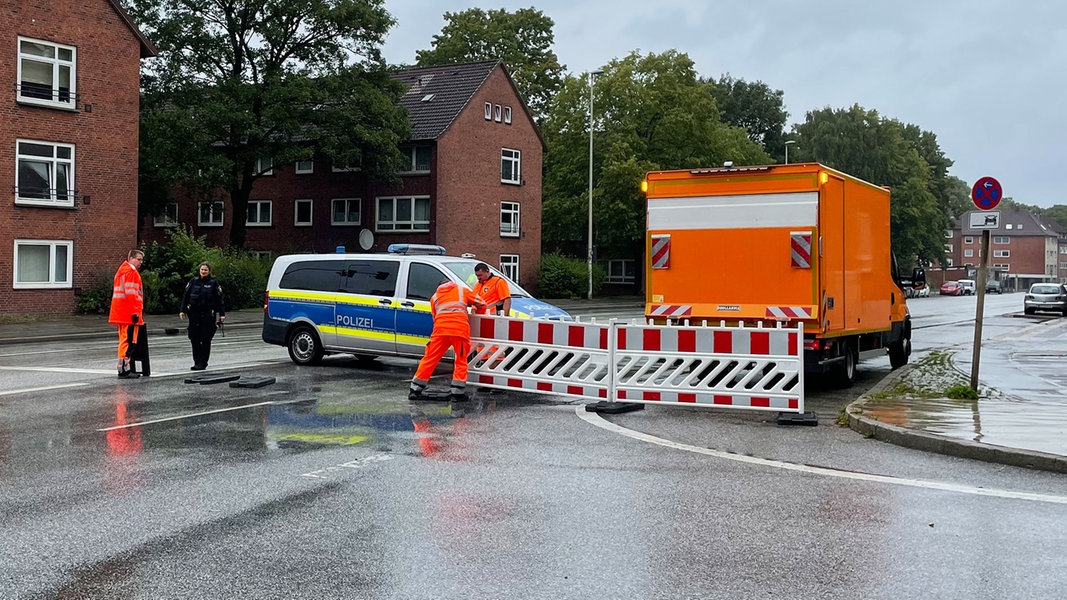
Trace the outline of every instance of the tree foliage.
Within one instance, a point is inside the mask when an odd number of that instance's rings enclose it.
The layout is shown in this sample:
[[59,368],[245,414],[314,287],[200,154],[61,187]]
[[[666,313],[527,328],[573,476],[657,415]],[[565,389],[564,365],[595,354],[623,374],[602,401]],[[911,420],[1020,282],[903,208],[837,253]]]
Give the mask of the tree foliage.
[[564,70],[552,48],[554,43],[553,20],[534,8],[519,9],[512,13],[504,9],[490,10],[472,8],[458,12],[446,12],[444,16],[446,23],[440,34],[434,36],[431,49],[417,51],[416,56],[418,66],[432,66],[484,60],[500,60],[505,63],[529,109],[537,117],[541,116],[549,100],[559,87]]
[[357,164],[370,176],[387,180],[402,164],[398,144],[407,137],[409,124],[398,102],[402,89],[388,78],[379,48],[393,21],[380,0],[127,0],[128,9],[160,51],[160,56],[149,63],[143,81],[141,172],[142,211],[155,213],[178,181],[209,195],[222,188],[230,201],[231,245],[242,248],[245,237],[244,216],[255,179],[265,174],[268,158],[274,165],[309,159],[320,154],[348,164]]
[[590,90],[593,94],[593,191],[595,244],[603,256],[642,258],[644,250],[645,201],[639,185],[645,174],[652,170],[709,167],[730,159],[740,164],[761,164],[770,160],[757,143],[751,141],[744,130],[721,123],[710,84],[699,79],[688,56],[673,50],[660,54],[643,55],[634,52],[605,66],[590,88],[588,76],[567,77],[549,105],[542,128],[550,151],[545,156],[543,227],[544,250],[583,256],[587,236],[589,165]]
[[881,117],[878,112],[854,105],[850,108],[838,110],[827,108],[807,113],[805,122],[795,127],[796,151],[797,159],[816,161],[872,183],[891,187],[891,225],[893,249],[903,266],[944,261],[944,231],[950,227],[952,218],[959,215],[968,193],[966,184],[947,174],[953,162],[942,153],[933,134],[895,120]]
[[726,74],[711,86],[711,93],[720,112],[722,123],[745,130],[749,138],[762,146],[765,152],[777,161],[784,159],[784,131],[789,114],[784,108],[784,93],[780,90],[773,90],[761,80],[750,84],[743,79],[736,79]]

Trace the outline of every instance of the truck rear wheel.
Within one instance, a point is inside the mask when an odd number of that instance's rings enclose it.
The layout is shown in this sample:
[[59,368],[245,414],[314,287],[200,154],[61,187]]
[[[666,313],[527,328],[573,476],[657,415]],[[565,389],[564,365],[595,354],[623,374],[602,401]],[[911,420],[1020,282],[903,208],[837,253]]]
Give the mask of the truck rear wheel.
[[891,368],[895,370],[907,364],[911,349],[910,338],[904,338],[899,342],[889,346],[889,355]]
[[850,341],[846,341],[842,343],[842,360],[836,367],[834,375],[835,381],[838,387],[844,388],[851,387],[855,381],[858,358],[857,350],[854,342]]

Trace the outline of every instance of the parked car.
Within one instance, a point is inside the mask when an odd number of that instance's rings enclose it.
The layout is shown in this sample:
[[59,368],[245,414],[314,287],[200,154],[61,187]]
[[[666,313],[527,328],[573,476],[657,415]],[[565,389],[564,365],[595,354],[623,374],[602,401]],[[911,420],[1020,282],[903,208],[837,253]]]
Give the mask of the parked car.
[[[262,337],[264,342],[287,347],[292,361],[301,365],[318,363],[326,353],[350,353],[360,357],[389,356],[421,357],[432,329],[429,300],[441,281],[447,279],[470,287],[475,281],[474,269],[479,260],[467,257],[444,256],[444,247],[396,243],[384,254],[309,254],[285,255],[277,258],[268,277]],[[512,297],[511,317],[572,320],[567,311],[535,299],[516,283],[491,267],[492,273],[508,281]]]
[[977,288],[977,284],[975,280],[966,279],[962,279],[958,282],[962,290],[962,295],[975,295]]
[[1001,287],[1001,282],[993,279],[987,279],[986,283],[985,288],[986,293],[994,293],[999,294],[1002,292]]
[[913,297],[929,297],[930,293],[929,285],[925,285],[922,287],[914,290]]
[[1034,283],[1024,297],[1024,312],[1028,315],[1040,311],[1058,312],[1067,317],[1067,287],[1061,284],[1053,283]]
[[940,287],[938,292],[942,295],[958,296],[963,294],[963,289],[957,281],[945,281]]

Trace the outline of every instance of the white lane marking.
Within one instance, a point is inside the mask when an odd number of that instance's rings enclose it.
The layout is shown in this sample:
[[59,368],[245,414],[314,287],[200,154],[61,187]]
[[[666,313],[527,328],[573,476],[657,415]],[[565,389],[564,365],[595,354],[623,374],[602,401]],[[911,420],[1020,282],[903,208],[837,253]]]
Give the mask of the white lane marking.
[[941,482],[904,478],[847,471],[798,464],[737,454],[675,442],[621,427],[604,419],[595,413],[586,411],[584,405],[578,405],[575,410],[578,417],[597,427],[637,440],[666,447],[729,460],[769,467],[839,478],[945,491],[957,493],[1060,504],[1067,504],[1067,496],[1061,496],[977,487]]
[[[131,423],[109,427],[95,429],[99,432],[103,432],[168,422],[233,411],[271,405],[290,404],[300,402],[302,400],[295,400],[282,402],[276,401],[267,401],[245,405],[217,409],[188,414],[145,421]],[[289,393],[287,392],[272,392],[274,394]]]
[[324,475],[344,469],[359,469],[364,468],[375,462],[392,460],[394,456],[385,454],[378,454],[331,466],[301,474],[300,476],[312,478],[327,479]]
[[20,367],[0,366],[0,370],[7,371],[22,371],[39,372],[62,373],[97,374],[116,374],[116,369],[105,370],[101,369],[84,369],[64,367],[42,367],[24,366]]
[[61,384],[50,386],[4,391],[0,392],[0,396],[37,392],[88,386],[88,383],[69,383],[67,384]]

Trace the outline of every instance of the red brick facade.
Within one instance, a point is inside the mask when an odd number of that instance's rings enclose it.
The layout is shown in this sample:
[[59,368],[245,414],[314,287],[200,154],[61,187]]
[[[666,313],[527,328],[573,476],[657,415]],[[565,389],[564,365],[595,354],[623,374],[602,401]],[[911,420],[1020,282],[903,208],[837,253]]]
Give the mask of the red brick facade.
[[[1061,256],[1067,256],[1067,246],[1061,249],[1064,234],[1052,223],[1025,211],[1014,209],[1000,210],[1000,228],[991,231],[988,264],[991,275],[1004,283],[1006,290],[1024,290],[1032,283],[1042,281],[1064,281],[1063,270],[1060,268]],[[971,211],[962,216],[951,231],[951,237],[946,238],[946,256],[954,267],[967,267],[969,275],[973,276],[981,262],[981,252],[982,230],[969,228]]]
[[[25,0],[0,5],[0,28],[5,33],[0,44],[0,79],[4,93],[0,106],[0,188],[7,196],[0,204],[0,304],[8,314],[71,314],[80,288],[94,284],[99,273],[111,275],[137,242],[137,179],[140,58],[154,54],[150,45],[130,24],[125,14],[110,0],[82,0],[58,4],[41,0]],[[17,151],[19,140],[72,148],[73,206],[35,206],[16,202],[18,182]],[[74,99],[69,107],[42,106],[20,100],[19,66],[21,41],[74,49]],[[54,264],[48,283],[20,281],[15,265],[19,255],[29,262],[29,253],[15,253],[15,242],[50,241],[67,244],[70,277]]]
[[[525,287],[536,288],[541,238],[542,139],[502,65],[488,66],[485,79],[438,137],[411,142],[429,148],[431,154],[430,171],[402,174],[399,188],[370,183],[360,172],[333,172],[327,159],[316,160],[311,174],[297,174],[295,164],[275,164],[272,175],[257,179],[250,200],[271,200],[271,222],[269,226],[247,225],[246,249],[279,253],[306,252],[333,252],[340,245],[350,252],[360,252],[359,235],[365,228],[374,234],[374,245],[367,251],[384,252],[391,243],[430,243],[444,245],[449,254],[472,253],[489,264],[500,266],[502,256],[518,257],[519,282]],[[429,232],[394,232],[382,228],[376,213],[378,197],[411,196],[428,198],[430,207]],[[222,226],[199,226],[196,199],[186,195],[178,201],[178,222],[190,225],[197,235],[205,235],[211,245],[227,245],[233,215],[225,211]],[[331,202],[343,198],[359,198],[360,216],[359,224],[331,225]],[[501,182],[502,150],[519,151],[520,184]],[[519,226],[518,236],[501,235],[501,207],[504,202],[518,204]],[[312,225],[295,225],[295,203],[300,199],[312,201]],[[143,241],[165,241],[165,230],[149,218],[141,226]],[[499,123],[495,117],[498,106],[502,114]],[[490,119],[485,118],[487,102],[490,106]]]

